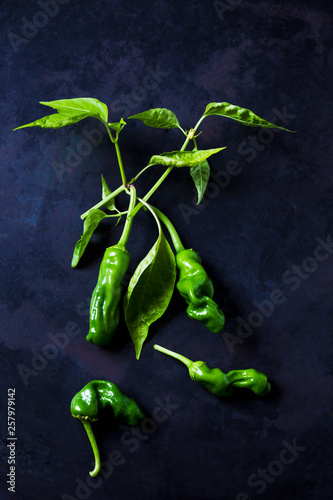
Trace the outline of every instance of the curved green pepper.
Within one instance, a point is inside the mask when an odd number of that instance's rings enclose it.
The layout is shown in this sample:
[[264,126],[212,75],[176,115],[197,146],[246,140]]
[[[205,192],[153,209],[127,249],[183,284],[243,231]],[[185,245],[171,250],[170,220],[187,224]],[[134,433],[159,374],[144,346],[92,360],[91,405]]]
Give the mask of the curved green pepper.
[[93,380],[80,390],[73,398],[71,402],[70,409],[72,416],[80,419],[85,428],[94,453],[95,463],[94,470],[89,473],[93,477],[99,473],[100,467],[100,456],[96,441],[91,426],[91,422],[98,419],[100,411],[111,406],[115,416],[130,426],[136,425],[145,418],[144,413],[135,400],[123,394],[114,383],[102,380]]
[[97,283],[92,295],[90,306],[90,319],[89,332],[86,338],[88,341],[100,346],[104,346],[109,343],[119,323],[119,304],[121,296],[123,278],[128,268],[130,259],[130,255],[124,246],[115,245],[110,247],[106,250],[101,264]]
[[223,313],[212,299],[214,292],[214,287],[212,282],[201,263],[201,259],[197,253],[191,249],[182,250],[176,254],[176,264],[179,271],[179,280],[176,286],[182,296],[188,304],[187,313],[189,317],[197,320],[203,322],[208,329],[214,333],[218,333],[222,331],[225,323],[225,317]]
[[257,395],[261,396],[270,392],[271,388],[266,375],[253,369],[239,370],[232,370],[225,374],[220,369],[214,368],[209,368],[205,362],[201,361],[194,362],[179,354],[157,345],[153,345],[155,349],[163,353],[171,356],[182,362],[187,366],[191,379],[199,383],[212,393],[219,397],[223,397],[231,395],[234,387],[249,389]]

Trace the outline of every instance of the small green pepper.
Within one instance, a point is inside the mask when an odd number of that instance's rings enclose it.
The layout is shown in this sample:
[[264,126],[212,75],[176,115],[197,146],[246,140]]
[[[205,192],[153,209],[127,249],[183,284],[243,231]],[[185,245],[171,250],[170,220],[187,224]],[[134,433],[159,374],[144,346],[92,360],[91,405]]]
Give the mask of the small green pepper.
[[123,279],[128,267],[130,259],[130,255],[123,245],[115,245],[110,247],[106,250],[101,264],[97,283],[92,295],[90,306],[90,319],[89,332],[86,338],[91,343],[101,346],[107,345],[110,341],[119,323],[119,304],[121,295]]
[[212,299],[214,292],[214,287],[212,282],[201,263],[201,259],[197,253],[191,249],[186,249],[176,253],[176,264],[179,271],[179,280],[176,286],[182,296],[188,304],[187,313],[189,317],[197,320],[203,322],[208,329],[214,333],[218,333],[222,331],[225,323],[225,317],[223,313]]
[[154,345],[155,349],[163,353],[171,356],[182,362],[187,366],[191,379],[199,383],[212,393],[219,397],[223,397],[231,395],[234,387],[249,389],[257,395],[261,396],[270,392],[271,387],[267,379],[266,375],[253,369],[239,370],[232,370],[225,374],[221,370],[216,368],[212,369],[208,367],[206,363],[202,361],[198,361],[194,362],[183,356],[158,345]]
[[115,416],[130,426],[136,425],[145,418],[143,411],[133,399],[124,395],[114,383],[102,380],[93,380],[80,390],[73,398],[71,402],[70,408],[72,416],[80,419],[85,428],[94,453],[95,463],[94,470],[89,473],[93,478],[99,473],[100,467],[100,456],[96,441],[90,423],[98,419],[100,411],[108,407],[111,407]]

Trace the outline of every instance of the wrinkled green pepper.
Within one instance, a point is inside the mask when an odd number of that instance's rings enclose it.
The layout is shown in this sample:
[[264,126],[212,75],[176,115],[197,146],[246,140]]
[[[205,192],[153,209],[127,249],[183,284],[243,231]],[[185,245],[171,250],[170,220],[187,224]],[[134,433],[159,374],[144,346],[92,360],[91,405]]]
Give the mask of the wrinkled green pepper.
[[101,264],[97,283],[92,295],[90,306],[90,319],[89,332],[86,338],[91,343],[101,346],[107,345],[110,341],[119,323],[119,304],[121,296],[123,279],[128,267],[130,259],[130,254],[123,246],[115,245],[106,249]]
[[269,393],[271,388],[266,375],[253,369],[239,370],[232,370],[225,374],[219,368],[209,368],[205,362],[201,361],[194,362],[183,356],[158,345],[154,345],[155,349],[163,353],[171,356],[182,362],[187,366],[191,379],[201,384],[209,391],[219,397],[223,397],[231,395],[234,387],[242,388],[246,388],[250,390],[255,394],[261,396]]
[[186,301],[188,305],[187,309],[187,313],[190,318],[203,322],[208,329],[214,333],[218,333],[222,331],[225,323],[225,316],[213,300],[214,288],[213,284],[202,265],[200,256],[193,249],[186,249],[176,253],[176,264],[179,271],[179,280],[176,286],[181,295]]
[[116,418],[131,426],[137,425],[145,416],[142,410],[133,398],[125,396],[114,383],[102,380],[93,380],[80,390],[73,398],[71,402],[70,409],[72,416],[79,419],[83,423],[93,450],[95,461],[95,465],[94,470],[89,473],[93,478],[99,473],[101,462],[98,448],[91,426],[91,422],[95,421],[99,418],[100,412],[108,407],[111,407]]

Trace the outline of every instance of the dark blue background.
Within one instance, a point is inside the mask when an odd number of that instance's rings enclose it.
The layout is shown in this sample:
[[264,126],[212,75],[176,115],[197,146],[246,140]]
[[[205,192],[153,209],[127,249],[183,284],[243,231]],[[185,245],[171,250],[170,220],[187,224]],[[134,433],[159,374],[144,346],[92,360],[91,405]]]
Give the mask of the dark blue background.
[[[215,2],[139,1],[93,1],[31,2],[6,0],[1,3],[1,213],[0,242],[2,283],[1,292],[1,498],[33,499],[142,499],[241,500],[262,498],[272,500],[323,500],[332,498],[332,354],[332,247],[313,257],[320,238],[328,242],[332,229],[332,92],[333,62],[331,2],[315,1],[245,1]],[[197,207],[192,181],[186,169],[174,171],[151,200],[174,221],[187,246],[198,250],[216,286],[216,298],[227,316],[225,334],[213,334],[186,316],[184,301],[175,293],[166,315],[153,326],[138,363],[123,320],[108,350],[86,343],[89,301],[105,246],[116,242],[122,228],[102,223],[78,270],[70,267],[73,248],[82,231],[81,214],[100,199],[100,173],[114,189],[120,184],[113,147],[93,119],[54,132],[35,128],[11,132],[14,127],[48,114],[37,102],[79,96],[95,97],[108,104],[111,122],[152,107],[167,107],[176,113],[184,129],[194,125],[210,101],[225,101],[249,108],[269,120],[286,115],[294,134],[273,131],[267,134],[219,117],[206,118],[199,141],[199,148],[229,146],[211,159],[213,175],[206,199]],[[149,417],[158,416],[159,422],[146,422],[145,432],[129,438],[127,426],[102,420],[95,427],[108,478],[87,481],[92,455],[83,427],[69,415],[71,397],[91,379],[110,379],[140,403]],[[227,400],[220,400],[189,379],[185,366],[153,350],[154,342],[226,370],[252,367],[267,373],[272,384],[272,394],[261,399],[244,392]],[[179,130],[160,131],[129,121],[120,143],[129,178],[146,165],[152,154],[179,148],[184,140]],[[146,213],[137,215],[129,244],[131,273],[156,239],[156,227]],[[16,495],[7,491],[7,388],[16,388]],[[163,171],[159,166],[140,177],[138,192],[143,196]],[[269,299],[277,288],[284,303],[268,307],[265,318],[258,316],[257,304]],[[256,324],[231,347],[241,320]],[[282,450],[294,443],[301,448],[292,455]],[[266,469],[267,478],[258,483],[258,469]],[[279,465],[280,455],[293,463]],[[173,407],[166,411],[156,409],[168,403]],[[226,174],[236,164],[238,175]],[[25,377],[20,376],[25,369],[34,370]]]

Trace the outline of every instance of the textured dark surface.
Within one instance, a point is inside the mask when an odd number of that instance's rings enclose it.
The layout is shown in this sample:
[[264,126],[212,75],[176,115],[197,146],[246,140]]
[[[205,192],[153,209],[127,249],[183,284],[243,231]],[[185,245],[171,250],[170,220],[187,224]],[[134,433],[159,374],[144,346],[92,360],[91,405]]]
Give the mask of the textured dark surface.
[[[0,497],[30,500],[48,499],[243,500],[261,498],[271,500],[328,500],[332,498],[332,261],[332,94],[333,60],[331,3],[327,1],[245,1],[221,3],[160,1],[33,2],[1,1],[1,214],[0,241],[1,263],[1,432]],[[227,316],[225,334],[213,334],[186,316],[184,303],[176,293],[165,316],[153,326],[138,363],[123,321],[109,349],[101,349],[85,342],[89,301],[105,246],[116,242],[121,230],[102,223],[78,270],[70,267],[73,248],[83,229],[79,215],[99,200],[101,172],[114,189],[120,183],[113,150],[106,137],[96,133],[92,148],[81,142],[99,123],[91,119],[55,132],[31,128],[13,133],[12,128],[47,114],[38,101],[82,96],[96,97],[110,106],[111,122],[152,107],[167,107],[176,113],[184,129],[193,126],[209,101],[225,101],[247,107],[269,120],[273,119],[298,132],[261,132],[215,116],[202,123],[201,148],[229,146],[210,161],[214,174],[205,200],[198,208],[188,170],[174,171],[152,199],[174,221],[187,246],[197,249],[216,285],[216,298]],[[108,478],[89,480],[92,455],[83,427],[69,413],[70,400],[89,380],[99,378],[114,381],[125,393],[135,398],[151,418],[141,434],[130,436],[128,427],[101,421],[95,428]],[[252,367],[267,373],[272,384],[272,394],[261,399],[245,393],[221,401],[190,380],[183,365],[153,350],[154,342],[226,370]],[[157,131],[131,121],[123,132],[121,147],[129,178],[145,165],[152,154],[179,148],[183,141],[179,131]],[[7,388],[16,388],[16,495],[7,491]],[[157,237],[154,224],[144,212],[137,217],[130,242],[131,272]],[[160,166],[141,177],[137,188],[142,196],[162,172]],[[282,303],[266,308],[266,318],[258,316],[258,304],[273,297]],[[294,443],[301,448],[292,455],[286,448]],[[173,406],[168,411],[156,409],[167,401]],[[253,322],[254,328],[240,327],[240,321]],[[327,248],[318,252],[319,241],[328,241]],[[35,370],[22,379],[22,369]],[[238,175],[226,174],[234,166]],[[41,16],[42,3],[49,13]]]

